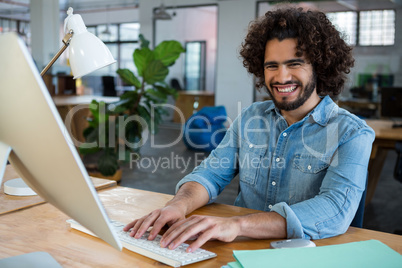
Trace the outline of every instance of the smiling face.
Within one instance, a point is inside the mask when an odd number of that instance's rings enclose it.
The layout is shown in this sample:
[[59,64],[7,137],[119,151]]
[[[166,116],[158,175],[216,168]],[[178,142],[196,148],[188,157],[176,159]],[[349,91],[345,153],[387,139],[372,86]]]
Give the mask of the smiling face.
[[277,108],[283,111],[293,111],[301,108],[313,109],[318,103],[320,99],[317,94],[316,87],[316,78],[311,64],[307,62],[305,58],[296,56],[296,52],[297,40],[293,38],[281,40],[273,39],[267,42],[265,50],[264,71],[265,83],[272,98]]

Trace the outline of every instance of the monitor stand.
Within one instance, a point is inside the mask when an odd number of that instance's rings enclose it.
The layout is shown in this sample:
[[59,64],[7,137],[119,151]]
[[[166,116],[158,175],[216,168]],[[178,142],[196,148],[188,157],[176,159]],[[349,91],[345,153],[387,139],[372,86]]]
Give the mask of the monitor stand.
[[[24,181],[24,180],[20,178],[16,178],[8,181],[4,183],[4,193],[9,195],[18,196],[28,196],[37,195]],[[2,180],[4,176],[6,165],[7,167],[7,160],[12,148],[6,144],[2,142],[0,142],[0,188],[1,186]]]
[[11,147],[8,145],[0,141],[0,187],[2,182],[2,181],[7,163],[8,157],[11,151]]

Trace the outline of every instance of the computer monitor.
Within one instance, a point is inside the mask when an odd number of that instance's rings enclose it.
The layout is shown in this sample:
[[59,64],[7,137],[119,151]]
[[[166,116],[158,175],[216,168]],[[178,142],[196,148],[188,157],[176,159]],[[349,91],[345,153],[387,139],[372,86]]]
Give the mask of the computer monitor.
[[382,87],[381,90],[381,116],[396,119],[402,119],[402,87]]
[[32,189],[47,201],[78,222],[115,248],[121,250],[122,246],[111,226],[107,215],[92,183],[45,85],[23,41],[15,33],[0,34],[0,186],[2,180],[7,157],[17,172]]

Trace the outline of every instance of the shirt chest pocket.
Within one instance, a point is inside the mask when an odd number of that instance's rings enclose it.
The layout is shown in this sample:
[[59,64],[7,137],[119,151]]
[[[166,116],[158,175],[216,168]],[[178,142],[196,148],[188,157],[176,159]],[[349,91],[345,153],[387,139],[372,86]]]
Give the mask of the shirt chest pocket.
[[326,169],[327,169],[330,164],[331,159],[330,157],[326,157],[324,156],[319,158],[314,156],[310,154],[299,154],[295,155],[294,163],[294,167],[300,171],[304,173],[311,174],[316,174]]
[[264,160],[264,155],[266,151],[266,147],[254,145],[243,141],[241,147],[239,155],[239,176],[241,181],[250,185],[256,185],[258,177],[261,171],[261,168],[267,165]]

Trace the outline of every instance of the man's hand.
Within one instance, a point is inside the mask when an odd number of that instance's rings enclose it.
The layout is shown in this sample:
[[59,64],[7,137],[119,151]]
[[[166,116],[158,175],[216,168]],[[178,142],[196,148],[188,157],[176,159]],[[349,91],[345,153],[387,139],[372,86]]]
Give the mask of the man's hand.
[[160,231],[166,224],[171,225],[185,218],[185,213],[181,210],[174,206],[167,206],[161,209],[158,209],[143,217],[135,220],[124,227],[123,231],[129,231],[131,228],[130,235],[136,238],[140,238],[147,231],[149,227],[153,227],[151,231],[148,239],[153,240]]
[[219,217],[195,215],[183,220],[175,222],[165,233],[162,238],[161,243],[161,247],[168,247],[173,250],[182,243],[188,240],[195,238],[196,240],[187,248],[187,252],[193,252],[209,240],[216,239],[225,242],[231,242],[238,236],[242,236],[259,239],[283,238],[287,238],[286,225],[286,220],[280,215],[275,212],[261,212],[241,216],[229,217]]
[[162,248],[167,246],[171,249],[174,249],[181,244],[190,239],[197,238],[187,249],[186,252],[193,252],[209,240],[214,239],[226,242],[231,242],[237,237],[240,231],[240,227],[238,217],[233,217],[229,218],[195,215],[183,220],[178,221],[171,226],[162,237],[161,244]]
[[164,208],[155,210],[149,214],[126,225],[123,230],[128,231],[132,229],[129,235],[139,238],[147,231],[149,227],[153,227],[148,238],[149,240],[153,240],[165,224],[171,225],[181,220],[185,219],[185,216],[194,210],[204,205],[208,202],[209,196],[205,188],[200,184],[196,182],[189,182],[182,185],[182,186],[174,198],[168,202]]

